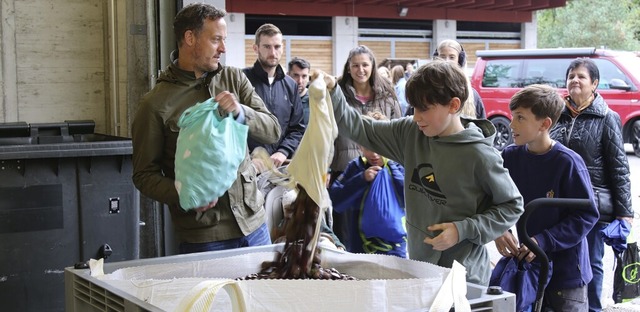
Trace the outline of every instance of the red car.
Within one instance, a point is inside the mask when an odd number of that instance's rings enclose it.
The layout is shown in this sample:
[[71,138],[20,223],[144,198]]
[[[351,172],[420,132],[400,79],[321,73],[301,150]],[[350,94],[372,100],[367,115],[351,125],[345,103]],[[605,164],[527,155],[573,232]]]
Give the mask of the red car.
[[600,74],[600,79],[597,91],[601,94],[611,109],[620,114],[624,142],[632,144],[635,155],[640,156],[639,138],[640,134],[640,58],[636,53],[592,48],[560,48],[552,49],[483,50],[475,52],[478,57],[470,83],[478,92],[484,102],[487,118],[492,121],[497,130],[494,146],[500,150],[513,142],[509,125],[511,117],[508,105],[511,97],[520,89],[531,84],[547,84],[557,88],[562,95],[566,95],[566,71],[571,61],[579,57],[592,58],[598,67]]

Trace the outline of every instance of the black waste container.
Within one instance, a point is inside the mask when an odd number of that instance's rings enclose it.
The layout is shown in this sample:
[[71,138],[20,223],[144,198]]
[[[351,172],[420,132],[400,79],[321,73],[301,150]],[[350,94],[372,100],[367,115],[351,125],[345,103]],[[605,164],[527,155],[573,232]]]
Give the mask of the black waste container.
[[61,123],[29,124],[21,122],[0,124],[0,299],[2,311],[64,311],[64,268],[87,260],[105,257],[106,262],[137,259],[139,251],[139,195],[132,182],[132,147],[130,139],[94,133],[94,121],[66,121]]

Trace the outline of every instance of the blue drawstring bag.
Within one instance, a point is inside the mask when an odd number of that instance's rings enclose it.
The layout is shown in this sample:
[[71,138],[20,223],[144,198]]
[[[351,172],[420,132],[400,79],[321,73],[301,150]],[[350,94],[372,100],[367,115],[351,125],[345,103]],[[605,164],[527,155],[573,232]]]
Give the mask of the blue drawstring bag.
[[219,104],[212,99],[199,103],[185,110],[177,122],[180,129],[177,141],[175,160],[175,185],[182,209],[187,210],[205,206],[223,195],[231,186],[237,178],[237,171],[246,154],[248,127],[234,120],[231,113],[225,117],[220,116],[217,109]]
[[[517,257],[502,257],[498,262],[492,272],[489,285],[492,286],[499,286],[504,290],[516,294],[516,312],[527,311],[528,308],[535,303],[537,293],[539,278],[539,273],[541,269],[540,263],[536,261],[529,263],[524,260],[518,261]],[[549,272],[547,280],[544,286],[548,285],[552,275],[552,262],[549,262]]]
[[378,173],[372,183],[370,188],[364,196],[361,212],[360,222],[362,234],[367,238],[379,238],[387,242],[394,243],[398,243],[403,241],[407,235],[403,223],[405,212],[398,198],[388,167],[386,165]]
[[612,246],[615,253],[621,253],[625,251],[627,247],[627,238],[631,231],[631,225],[625,220],[616,219],[600,231],[600,234],[604,242],[608,245]]

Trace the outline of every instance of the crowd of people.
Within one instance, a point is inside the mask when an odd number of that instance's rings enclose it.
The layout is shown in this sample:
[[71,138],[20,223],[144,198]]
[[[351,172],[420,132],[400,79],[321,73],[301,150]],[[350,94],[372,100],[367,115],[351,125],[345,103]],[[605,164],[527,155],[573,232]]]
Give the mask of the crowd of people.
[[[415,69],[413,64],[378,68],[373,50],[364,45],[353,47],[330,93],[339,134],[335,142],[327,187],[333,203],[333,223],[323,225],[348,252],[389,254],[451,267],[455,260],[467,268],[467,281],[488,286],[492,268],[485,244],[494,242],[501,255],[536,262],[536,257],[511,230],[524,211],[524,205],[538,198],[588,198],[593,204],[588,213],[554,210],[534,215],[527,226],[532,239],[555,264],[543,305],[551,310],[600,311],[603,276],[602,260],[605,246],[598,231],[614,219],[633,220],[630,192],[629,168],[623,144],[619,116],[609,108],[597,90],[599,74],[596,64],[587,58],[575,59],[566,71],[567,96],[562,98],[554,88],[532,84],[519,92],[510,101],[514,142],[500,153],[492,145],[496,130],[486,117],[482,100],[465,75],[466,53],[460,42],[445,39],[436,46],[432,61]],[[277,26],[265,23],[256,30],[253,48],[257,58],[253,66],[242,69],[220,64],[220,56],[226,52],[226,12],[208,4],[195,3],[180,9],[173,22],[178,47],[171,55],[171,64],[160,73],[156,86],[141,100],[132,125],[134,183],[143,195],[169,206],[181,254],[271,244],[265,218],[264,197],[256,181],[264,167],[255,165],[250,153],[258,147],[266,149],[275,168],[285,166],[295,153],[309,122],[309,98],[307,86],[311,78],[311,63],[299,57],[292,58],[286,71],[280,64],[283,53],[283,34]],[[217,102],[219,111],[248,127],[247,149],[234,183],[222,197],[209,199],[203,207],[181,207],[174,183],[178,121],[185,109],[211,98]],[[386,204],[367,205],[373,185],[386,174],[393,205],[401,208],[400,213],[386,215],[390,223],[403,224],[397,235],[369,234],[362,225],[363,212],[389,210]]]

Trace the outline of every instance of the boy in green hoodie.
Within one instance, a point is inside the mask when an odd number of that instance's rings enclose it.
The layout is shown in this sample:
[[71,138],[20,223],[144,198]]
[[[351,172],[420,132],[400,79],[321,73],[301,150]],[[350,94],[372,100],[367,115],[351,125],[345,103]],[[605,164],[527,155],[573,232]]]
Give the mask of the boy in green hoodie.
[[406,224],[408,236],[409,258],[428,262],[450,268],[455,260],[467,268],[467,282],[488,285],[490,274],[490,262],[488,253],[484,245],[498,237],[516,223],[523,210],[523,199],[503,165],[499,152],[492,147],[496,128],[487,120],[470,120],[459,117],[459,113],[469,94],[465,75],[457,64],[436,60],[421,67],[410,77],[406,85],[406,98],[415,111],[414,116],[388,121],[368,120],[346,104],[341,90],[337,88],[331,93],[335,117],[340,132],[366,148],[384,156],[397,161],[405,167],[405,178]]

